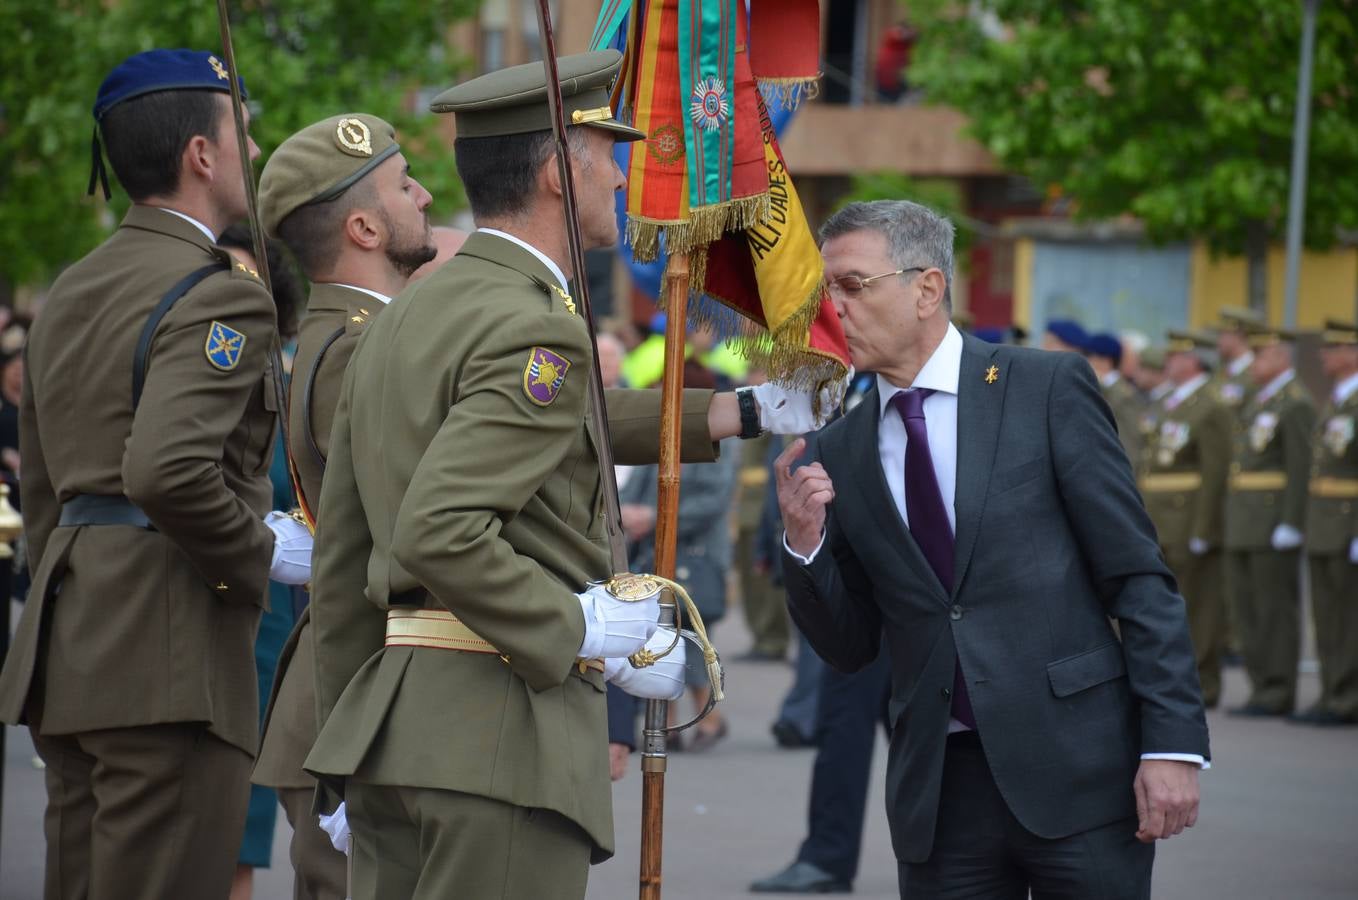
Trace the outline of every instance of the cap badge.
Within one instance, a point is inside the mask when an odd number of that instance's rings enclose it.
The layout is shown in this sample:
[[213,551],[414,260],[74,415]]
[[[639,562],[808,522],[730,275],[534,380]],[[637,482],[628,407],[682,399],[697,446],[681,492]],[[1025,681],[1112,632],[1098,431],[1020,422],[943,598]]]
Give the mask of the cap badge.
[[710,132],[719,130],[730,118],[731,110],[726,88],[722,81],[715,77],[709,77],[697,83],[694,88],[690,108],[690,117],[695,124]]
[[351,155],[360,156],[372,156],[371,132],[368,126],[360,120],[355,118],[343,118],[337,123],[336,138],[338,144],[343,150]]
[[535,346],[531,352],[529,361],[524,370],[523,381],[525,394],[535,405],[544,406],[550,405],[557,397],[571,364],[569,360],[547,349]]
[[216,74],[219,80],[228,80],[229,78],[227,70],[219,60],[214,56],[208,56],[208,63]]

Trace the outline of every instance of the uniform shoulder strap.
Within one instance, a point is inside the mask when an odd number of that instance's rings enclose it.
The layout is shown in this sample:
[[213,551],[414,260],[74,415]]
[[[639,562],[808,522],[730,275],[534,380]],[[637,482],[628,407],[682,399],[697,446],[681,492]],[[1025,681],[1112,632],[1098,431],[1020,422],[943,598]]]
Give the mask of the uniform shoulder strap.
[[218,260],[188,274],[170,288],[157,304],[147,319],[136,345],[133,363],[132,404],[134,413],[138,408],[145,381],[146,368],[151,344],[159,324],[175,303],[202,280],[217,272],[226,270],[229,266],[224,261]]
[[326,353],[338,339],[345,334],[346,328],[341,326],[328,336],[319,349],[307,374],[302,397],[303,401],[303,416],[302,420],[303,432],[308,448],[323,471],[327,461],[320,449],[312,429],[312,403],[316,377]]

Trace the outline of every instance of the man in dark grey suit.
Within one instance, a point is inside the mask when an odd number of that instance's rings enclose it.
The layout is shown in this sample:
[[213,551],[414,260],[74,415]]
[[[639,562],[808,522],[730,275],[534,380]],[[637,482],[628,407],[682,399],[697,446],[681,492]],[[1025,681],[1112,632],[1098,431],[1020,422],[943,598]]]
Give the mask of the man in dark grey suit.
[[1182,599],[1165,564],[1090,365],[1076,354],[1047,353],[964,338],[949,322],[953,229],[947,220],[912,202],[851,203],[821,229],[826,275],[857,368],[877,373],[877,388],[860,406],[821,433],[815,461],[791,472],[803,442],[791,445],[777,463],[779,497],[786,529],[784,565],[793,617],[827,663],[848,672],[873,660],[884,634],[892,664],[892,722],[886,802],[903,897],[1148,898],[1154,843],[1196,823],[1199,770],[1209,759],[1208,737]]

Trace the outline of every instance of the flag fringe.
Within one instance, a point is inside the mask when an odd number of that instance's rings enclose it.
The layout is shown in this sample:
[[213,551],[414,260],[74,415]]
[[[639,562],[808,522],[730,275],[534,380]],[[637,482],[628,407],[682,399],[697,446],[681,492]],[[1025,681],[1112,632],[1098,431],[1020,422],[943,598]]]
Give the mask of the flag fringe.
[[795,111],[803,101],[813,99],[819,95],[821,76],[818,72],[816,76],[808,78],[756,78],[757,84],[767,103],[771,106],[777,105],[785,109]]

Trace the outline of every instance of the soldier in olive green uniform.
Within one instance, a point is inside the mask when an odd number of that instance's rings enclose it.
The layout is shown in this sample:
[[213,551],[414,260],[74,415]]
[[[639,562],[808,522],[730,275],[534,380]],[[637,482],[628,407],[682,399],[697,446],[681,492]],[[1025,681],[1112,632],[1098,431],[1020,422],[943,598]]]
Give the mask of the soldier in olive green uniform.
[[1302,544],[1315,407],[1293,370],[1292,343],[1296,335],[1281,329],[1261,329],[1249,338],[1254,354],[1250,373],[1257,389],[1244,407],[1244,427],[1236,427],[1228,486],[1225,527],[1228,596],[1235,605],[1234,623],[1252,691],[1247,703],[1230,711],[1238,715],[1273,716],[1290,714],[1295,703],[1300,636],[1300,548]]
[[274,303],[258,278],[215,245],[214,233],[246,214],[245,191],[224,70],[207,52],[154,50],[127,59],[102,84],[95,112],[112,167],[135,203],[111,238],[60,275],[32,332],[21,411],[22,497],[34,582],[0,680],[0,721],[28,724],[46,768],[46,898],[226,898],[244,830],[250,765],[259,739],[253,642],[270,575],[298,582],[308,574],[280,557],[283,547],[306,528],[267,525],[272,493],[268,475],[278,409],[270,351],[276,338]]
[[[353,840],[353,896],[358,900],[405,897],[583,898],[588,865],[613,853],[604,678],[644,697],[675,697],[683,692],[683,670],[633,669],[621,658],[646,642],[659,611],[625,618],[630,606],[587,584],[609,575],[596,429],[585,413],[592,346],[563,271],[568,255],[542,65],[533,63],[484,76],[439,95],[431,108],[457,115],[457,163],[478,227],[455,258],[405,291],[365,331],[343,381],[322,491],[312,612],[321,730],[305,768],[342,793]],[[617,241],[613,194],[625,184],[612,156],[614,140],[642,137],[611,117],[608,89],[622,61],[617,51],[563,57],[559,63],[570,141],[582,235],[587,248]],[[809,397],[766,385],[742,395],[687,391],[681,423],[685,461],[711,460],[720,437],[819,427]],[[650,463],[658,455],[658,392],[612,391],[606,402],[620,464]]]
[[1259,313],[1248,309],[1227,307],[1220,311],[1221,320],[1217,329],[1216,342],[1220,366],[1213,379],[1212,386],[1221,402],[1232,409],[1238,420],[1243,416],[1246,405],[1258,387],[1250,376],[1250,366],[1255,356],[1249,342],[1251,334],[1265,327],[1264,317]]
[[1147,453],[1147,465],[1140,483],[1145,504],[1158,532],[1160,544],[1188,605],[1188,616],[1204,700],[1209,709],[1219,701],[1221,682],[1221,655],[1224,638],[1222,523],[1232,427],[1230,413],[1208,386],[1210,376],[1204,352],[1213,345],[1210,336],[1192,332],[1170,332],[1165,373],[1175,387],[1165,399],[1160,420]]
[[1321,671],[1322,694],[1316,705],[1294,717],[1297,721],[1318,725],[1358,725],[1358,325],[1333,320],[1326,323],[1321,356],[1326,373],[1334,381],[1327,403],[1320,415],[1315,436],[1305,534],[1316,639]]
[[[260,187],[261,218],[267,233],[286,242],[312,283],[310,302],[302,322],[290,391],[290,451],[308,509],[316,518],[331,426],[344,372],[366,323],[382,311],[418,267],[434,257],[435,249],[425,210],[433,198],[411,175],[391,125],[376,117],[356,113],[327,118],[300,131],[279,145],[263,171]],[[253,781],[276,788],[293,830],[291,853],[296,900],[343,900],[346,890],[347,862],[319,826],[313,808],[315,781],[301,766],[316,737],[313,642],[308,610],[304,610],[279,660]]]
[[1120,372],[1123,351],[1121,341],[1112,334],[1103,333],[1092,335],[1086,344],[1086,355],[1099,381],[1102,394],[1114,416],[1119,438],[1134,469],[1140,465],[1143,445],[1142,415],[1145,410],[1145,401],[1138,391]]

